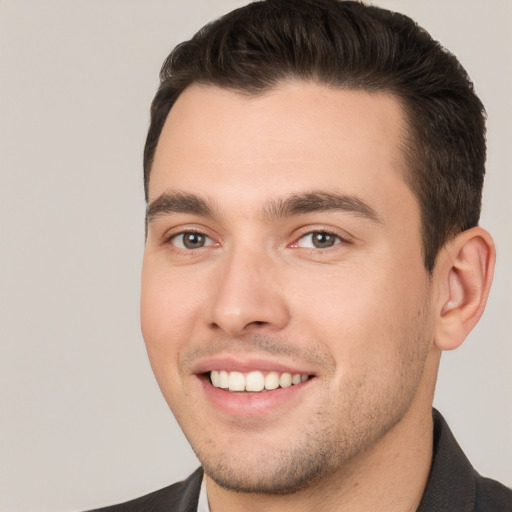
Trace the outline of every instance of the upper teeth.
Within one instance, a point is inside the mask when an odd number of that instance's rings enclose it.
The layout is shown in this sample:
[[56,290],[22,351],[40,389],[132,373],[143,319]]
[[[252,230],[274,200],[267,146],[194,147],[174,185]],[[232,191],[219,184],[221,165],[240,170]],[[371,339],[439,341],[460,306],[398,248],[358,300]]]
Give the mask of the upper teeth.
[[218,388],[229,389],[229,391],[242,391],[259,392],[265,389],[272,390],[282,386],[283,388],[298,384],[308,379],[308,374],[295,374],[284,372],[283,373],[272,371],[265,375],[260,371],[255,371],[245,374],[235,371],[214,370],[210,372],[210,378],[213,386]]

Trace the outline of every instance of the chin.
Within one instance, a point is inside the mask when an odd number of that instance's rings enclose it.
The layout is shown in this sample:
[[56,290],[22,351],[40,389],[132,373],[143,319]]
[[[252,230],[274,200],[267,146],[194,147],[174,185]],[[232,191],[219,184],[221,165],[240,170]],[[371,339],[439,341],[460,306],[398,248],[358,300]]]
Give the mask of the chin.
[[236,464],[226,464],[221,461],[213,465],[207,461],[203,464],[204,471],[217,485],[227,490],[242,493],[249,493],[273,495],[289,495],[305,489],[313,485],[324,477],[327,472],[327,467],[317,455],[317,460],[313,463],[304,460],[304,458],[299,455],[290,460],[287,456],[286,460],[277,461],[274,457],[257,464],[246,461]]

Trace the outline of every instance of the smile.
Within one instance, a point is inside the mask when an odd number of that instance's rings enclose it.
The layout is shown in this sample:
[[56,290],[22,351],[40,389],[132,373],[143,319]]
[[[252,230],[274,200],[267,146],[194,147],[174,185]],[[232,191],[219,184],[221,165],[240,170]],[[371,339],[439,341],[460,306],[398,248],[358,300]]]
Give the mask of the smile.
[[237,371],[213,370],[209,375],[211,383],[214,387],[227,390],[231,392],[257,392],[270,391],[279,388],[286,388],[308,380],[309,376],[306,374],[271,371],[265,374],[260,371],[252,371],[245,374]]

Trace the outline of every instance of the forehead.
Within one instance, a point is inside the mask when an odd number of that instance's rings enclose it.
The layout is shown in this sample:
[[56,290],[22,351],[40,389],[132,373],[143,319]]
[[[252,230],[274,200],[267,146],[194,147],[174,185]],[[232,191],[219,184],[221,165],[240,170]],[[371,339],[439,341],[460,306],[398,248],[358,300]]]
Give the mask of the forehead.
[[393,189],[406,187],[403,177],[405,156],[401,150],[405,123],[399,102],[391,94],[329,88],[313,83],[290,82],[255,97],[216,87],[193,85],[183,92],[171,110],[163,129],[155,154],[149,187],[150,202],[169,189],[190,191],[228,198],[237,196],[249,199],[252,190],[256,195],[268,194],[281,195],[302,192],[306,189],[336,190],[344,193],[362,195],[370,199],[385,188],[393,196]]

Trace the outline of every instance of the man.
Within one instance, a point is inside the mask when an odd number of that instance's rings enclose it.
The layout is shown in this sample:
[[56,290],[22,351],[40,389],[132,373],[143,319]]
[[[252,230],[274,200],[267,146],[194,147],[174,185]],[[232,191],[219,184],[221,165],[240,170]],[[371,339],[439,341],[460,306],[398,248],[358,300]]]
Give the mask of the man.
[[188,480],[127,503],[101,510],[260,511],[504,511],[512,510],[512,492],[499,483],[480,477],[468,462],[432,402],[441,351],[458,347],[481,317],[492,280],[495,252],[491,236],[478,225],[485,159],[484,110],[460,64],[407,17],[355,2],[331,0],[267,0],[238,9],[209,25],[173,51],[162,67],[160,88],[154,100],[144,158],[147,211],[147,236],[143,270],[141,307],[142,327],[150,361],[162,392],[202,465]]

